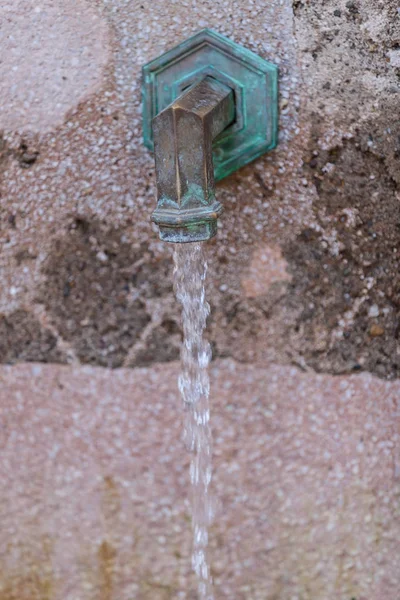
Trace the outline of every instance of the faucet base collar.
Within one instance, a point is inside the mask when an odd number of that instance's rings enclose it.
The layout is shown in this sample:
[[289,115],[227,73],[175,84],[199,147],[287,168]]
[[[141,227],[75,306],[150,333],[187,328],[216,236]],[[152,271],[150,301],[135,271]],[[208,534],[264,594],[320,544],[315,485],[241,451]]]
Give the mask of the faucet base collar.
[[219,216],[223,211],[223,207],[219,202],[215,201],[211,206],[190,209],[156,208],[152,215],[152,221],[159,225],[160,240],[179,243],[205,241],[215,236],[217,232],[217,220]]

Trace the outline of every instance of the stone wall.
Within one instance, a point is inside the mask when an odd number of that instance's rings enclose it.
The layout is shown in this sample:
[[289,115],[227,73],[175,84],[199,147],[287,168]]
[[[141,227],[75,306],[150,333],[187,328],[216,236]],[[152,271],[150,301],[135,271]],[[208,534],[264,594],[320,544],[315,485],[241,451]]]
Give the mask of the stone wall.
[[242,362],[265,364],[272,360],[334,374],[365,370],[386,378],[396,378],[399,366],[398,323],[399,313],[397,249],[400,234],[398,193],[399,134],[398,116],[399,64],[399,15],[395,2],[374,3],[270,3],[217,10],[212,3],[162,4],[129,2],[122,5],[81,2],[78,14],[66,3],[41,2],[32,12],[23,1],[3,6],[6,47],[2,64],[1,155],[2,312],[0,358],[4,363],[29,360],[69,363],[73,360],[112,367],[141,365],[178,358],[179,321],[171,293],[170,249],[159,243],[148,219],[155,197],[152,156],[142,147],[140,125],[140,66],[203,25],[211,26],[280,65],[281,72],[281,141],[277,150],[221,183],[218,193],[226,208],[218,238],[207,245],[210,265],[209,296],[213,308],[209,328],[216,358],[230,356]]
[[[395,0],[271,0],[267,1],[149,0],[41,0],[33,5],[22,0],[5,1],[0,8],[0,277],[0,376],[4,382],[1,415],[6,423],[2,469],[16,484],[0,501],[0,518],[7,524],[14,500],[32,519],[13,518],[7,543],[16,545],[11,563],[3,559],[0,600],[23,599],[21,589],[29,589],[28,598],[190,598],[185,508],[157,529],[158,538],[146,541],[139,554],[123,542],[124,522],[139,522],[143,510],[151,525],[160,506],[151,489],[160,450],[157,417],[169,428],[180,404],[173,384],[181,337],[179,311],[172,292],[172,247],[160,242],[149,218],[155,202],[154,163],[141,141],[140,66],[203,27],[211,27],[280,66],[280,144],[274,151],[220,183],[217,192],[225,208],[217,237],[205,245],[209,264],[208,297],[212,308],[208,331],[214,354],[216,430],[242,431],[236,445],[216,435],[218,493],[231,520],[222,518],[213,535],[219,597],[317,600],[397,598],[400,582],[391,536],[400,531],[398,511],[399,475],[398,379],[400,364],[400,285],[398,263],[400,232],[400,12]],[[66,452],[58,427],[75,413],[88,423],[91,415],[79,406],[104,401],[117,416],[123,392],[110,390],[122,381],[132,388],[131,431],[113,431],[113,420],[99,431],[115,453],[130,459],[113,462],[93,437],[84,444],[85,425],[81,423],[71,460],[86,456],[84,493],[70,505],[70,478],[79,480],[64,464],[57,493],[41,480],[40,467],[13,464],[16,440],[34,444],[46,435],[45,454],[51,457],[46,477],[54,476],[55,446]],[[252,447],[254,436],[263,435],[252,423],[253,403],[272,420],[278,400],[285,408],[264,440],[269,451],[259,455]],[[164,406],[157,384],[141,391],[158,409],[149,417],[134,389],[141,377],[162,383],[164,378],[176,401]],[[246,473],[251,463],[272,494],[251,496],[257,477],[247,483]],[[85,535],[75,527],[88,498],[96,507]],[[187,491],[163,470],[161,476],[172,488],[169,509]],[[187,459],[176,440],[169,459],[185,474]],[[152,444],[135,453],[135,431],[145,427]],[[47,518],[51,510],[64,524],[63,535],[74,539],[65,544]],[[307,437],[288,451],[285,435],[280,437],[274,428]],[[243,493],[224,495],[224,478],[243,482]],[[265,548],[250,541],[265,516]],[[235,401],[229,396],[242,377],[248,382]],[[160,561],[160,578],[146,556],[154,551]],[[307,392],[298,397],[297,415],[292,406],[299,380]],[[380,560],[371,565],[363,554],[366,544]],[[80,578],[80,557],[88,554],[87,576]],[[36,496],[27,485],[29,478],[49,496]],[[272,372],[294,384],[271,385]],[[292,469],[297,472],[296,486],[285,483]],[[168,549],[164,563],[160,556],[160,536]],[[34,369],[39,369],[37,388],[30,390]],[[44,542],[35,563],[35,538]],[[172,581],[165,574],[173,563],[177,574]],[[49,411],[49,423],[42,426],[41,411]],[[331,436],[339,435],[332,447],[324,447]],[[132,560],[140,565],[132,582]],[[232,518],[244,524],[239,536]],[[236,588],[229,587],[234,563]],[[300,515],[297,523],[290,522],[293,509]],[[49,398],[62,404],[46,409]],[[171,430],[171,440],[180,437],[177,428]],[[63,572],[63,551],[70,561]],[[297,487],[308,486],[297,500]],[[246,523],[250,526],[243,552]],[[113,498],[104,501],[106,487]],[[382,456],[383,472],[375,457]],[[10,402],[16,415],[9,418]],[[331,476],[332,487],[322,485]],[[130,506],[136,496],[137,512]]]

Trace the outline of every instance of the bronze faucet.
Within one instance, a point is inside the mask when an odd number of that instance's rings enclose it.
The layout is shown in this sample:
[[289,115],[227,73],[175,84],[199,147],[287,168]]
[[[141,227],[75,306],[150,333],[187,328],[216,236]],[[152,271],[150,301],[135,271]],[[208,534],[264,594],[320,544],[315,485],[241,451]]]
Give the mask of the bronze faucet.
[[157,207],[153,213],[152,220],[159,225],[161,239],[170,242],[200,241],[215,236],[217,229],[217,219],[222,211],[222,205],[216,200],[212,148],[212,141],[227,128],[235,119],[234,91],[209,76],[182,93],[173,103],[158,114],[153,120],[153,130],[158,200]]
[[218,218],[223,208],[215,197],[215,181],[222,179],[276,146],[278,127],[278,68],[247,49],[208,29],[205,29],[143,66],[143,131],[145,145],[155,152],[157,187],[157,206],[151,218],[158,225],[161,239],[170,242],[189,242],[206,240],[216,235]]

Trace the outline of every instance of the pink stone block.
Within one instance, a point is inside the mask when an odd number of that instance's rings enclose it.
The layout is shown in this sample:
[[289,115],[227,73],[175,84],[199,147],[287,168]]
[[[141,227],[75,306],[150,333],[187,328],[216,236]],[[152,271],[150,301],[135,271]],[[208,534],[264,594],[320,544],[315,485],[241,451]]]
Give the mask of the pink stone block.
[[[109,600],[196,598],[190,566],[190,529],[188,469],[189,459],[181,440],[182,409],[176,387],[177,364],[150,369],[109,371],[101,368],[24,365],[1,368],[0,411],[1,480],[0,511],[0,599]],[[400,532],[399,411],[400,383],[388,383],[370,376],[334,377],[304,373],[288,366],[265,369],[223,361],[212,365],[212,422],[214,435],[216,519],[211,531],[210,550],[217,598],[238,599],[381,600],[396,599],[400,585]]]

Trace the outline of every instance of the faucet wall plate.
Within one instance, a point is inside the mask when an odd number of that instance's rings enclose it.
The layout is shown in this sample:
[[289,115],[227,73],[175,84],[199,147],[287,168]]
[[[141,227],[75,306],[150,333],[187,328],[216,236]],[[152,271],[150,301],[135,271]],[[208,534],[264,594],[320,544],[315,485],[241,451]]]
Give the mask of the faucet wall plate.
[[220,83],[232,88],[234,92],[236,112],[236,120],[213,141],[213,159],[215,180],[220,180],[277,146],[278,130],[278,70],[276,66],[255,54],[251,51],[208,29],[204,29],[143,67],[143,127],[144,143],[150,150],[154,151],[152,124],[153,118],[178,98],[184,90],[208,77],[214,78]]

